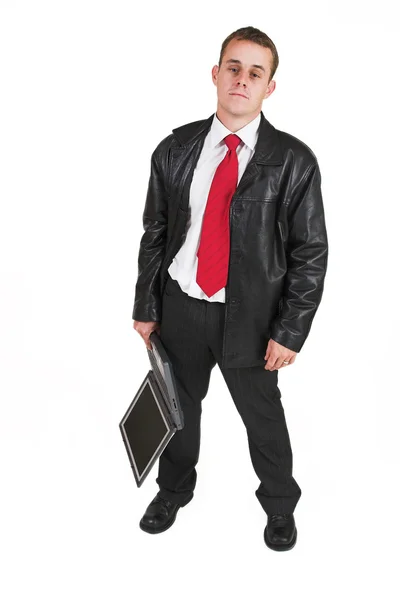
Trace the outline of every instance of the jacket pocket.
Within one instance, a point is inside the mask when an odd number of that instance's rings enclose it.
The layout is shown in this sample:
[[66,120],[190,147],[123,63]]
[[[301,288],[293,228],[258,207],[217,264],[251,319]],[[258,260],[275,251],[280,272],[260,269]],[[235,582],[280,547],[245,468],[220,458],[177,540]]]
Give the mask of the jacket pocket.
[[279,198],[277,194],[273,196],[265,196],[267,197],[259,196],[242,196],[238,199],[242,200],[246,200],[254,202],[275,203],[277,202]]

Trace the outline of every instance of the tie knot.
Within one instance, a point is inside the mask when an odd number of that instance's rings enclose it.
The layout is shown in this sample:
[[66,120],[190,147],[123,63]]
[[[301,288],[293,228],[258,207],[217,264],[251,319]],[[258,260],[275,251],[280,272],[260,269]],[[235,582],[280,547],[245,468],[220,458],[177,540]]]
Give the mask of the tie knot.
[[230,134],[224,138],[224,141],[230,150],[236,150],[241,141],[240,137],[235,134]]

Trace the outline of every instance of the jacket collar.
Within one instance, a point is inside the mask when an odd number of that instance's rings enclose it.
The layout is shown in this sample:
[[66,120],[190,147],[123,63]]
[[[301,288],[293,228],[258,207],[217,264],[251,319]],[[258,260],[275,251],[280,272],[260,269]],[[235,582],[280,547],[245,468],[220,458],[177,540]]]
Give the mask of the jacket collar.
[[[251,163],[257,163],[269,165],[278,165],[283,164],[283,160],[282,151],[277,132],[275,128],[265,117],[261,110],[260,117],[259,133]],[[172,130],[175,137],[182,146],[189,146],[200,139],[204,139],[210,129],[215,112],[206,119],[193,122],[183,125]]]

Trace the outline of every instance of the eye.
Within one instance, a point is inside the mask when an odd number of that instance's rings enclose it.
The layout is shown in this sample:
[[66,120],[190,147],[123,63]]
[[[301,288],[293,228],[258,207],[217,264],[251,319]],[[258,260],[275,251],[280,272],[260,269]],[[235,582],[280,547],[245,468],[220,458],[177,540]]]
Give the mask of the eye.
[[[235,71],[237,71],[237,68],[233,67],[229,67],[231,68],[228,68],[228,70]],[[254,76],[258,78],[260,78],[260,76],[258,74],[254,73],[253,74]]]

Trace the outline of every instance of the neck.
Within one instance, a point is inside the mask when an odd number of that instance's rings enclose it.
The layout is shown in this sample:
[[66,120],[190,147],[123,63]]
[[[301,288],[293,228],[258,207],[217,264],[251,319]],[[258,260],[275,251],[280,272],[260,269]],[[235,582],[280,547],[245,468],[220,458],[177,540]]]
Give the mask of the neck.
[[231,113],[226,110],[218,103],[216,114],[217,117],[223,124],[226,127],[233,133],[245,126],[254,119],[260,114],[261,110],[260,107],[250,114],[242,115],[236,115]]

